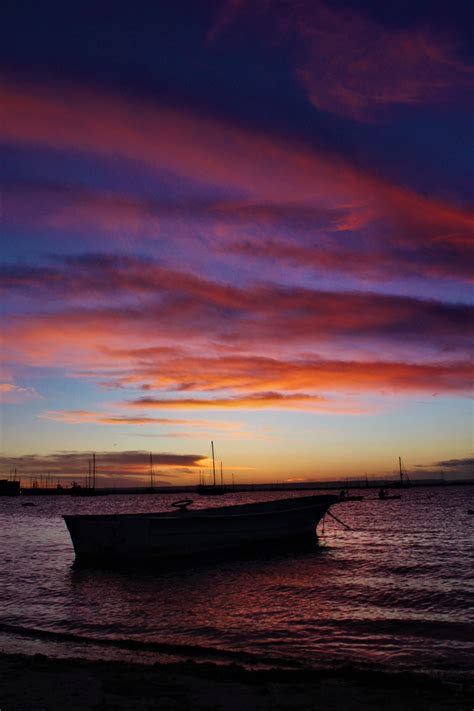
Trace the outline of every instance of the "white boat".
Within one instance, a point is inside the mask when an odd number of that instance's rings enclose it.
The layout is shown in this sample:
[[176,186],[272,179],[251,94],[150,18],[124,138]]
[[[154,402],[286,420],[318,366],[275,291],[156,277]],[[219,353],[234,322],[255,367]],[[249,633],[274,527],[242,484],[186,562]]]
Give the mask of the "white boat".
[[331,506],[341,501],[338,495],[318,495],[231,506],[197,509],[187,508],[193,502],[189,499],[173,503],[175,510],[161,513],[102,515],[68,515],[64,518],[72,540],[77,560],[138,561],[208,553],[214,551],[243,548],[303,537],[316,537],[316,526]]

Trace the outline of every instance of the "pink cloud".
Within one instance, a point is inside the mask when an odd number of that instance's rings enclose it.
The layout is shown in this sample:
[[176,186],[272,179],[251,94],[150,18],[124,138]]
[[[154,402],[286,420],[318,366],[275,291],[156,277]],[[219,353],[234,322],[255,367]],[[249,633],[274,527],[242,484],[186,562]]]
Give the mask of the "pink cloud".
[[[276,141],[261,132],[242,129],[232,123],[157,104],[125,101],[117,97],[84,89],[61,86],[35,87],[3,81],[0,85],[0,134],[4,140],[30,144],[39,144],[56,149],[88,152],[103,157],[129,159],[139,162],[157,172],[164,171],[187,177],[201,185],[217,184],[241,192],[242,197],[252,195],[276,200],[289,194],[300,200],[315,197],[337,187],[341,196],[349,186],[357,193],[356,175],[333,157],[329,160],[323,156],[309,155],[305,146],[284,140]],[[346,177],[341,181],[342,172]]]
[[[192,421],[142,415],[150,409],[225,410],[268,408],[308,410],[331,413],[350,413],[368,411],[348,396],[366,393],[380,395],[432,393],[464,395],[471,391],[473,372],[468,353],[473,321],[469,306],[369,293],[329,292],[270,284],[239,288],[187,273],[165,269],[149,260],[101,255],[83,255],[56,262],[55,266],[13,271],[7,293],[20,287],[25,295],[30,292],[32,310],[43,292],[58,306],[56,312],[41,311],[5,319],[3,356],[8,362],[65,369],[69,377],[90,379],[111,388],[127,388],[134,397],[119,409],[47,412],[42,416],[69,424],[85,422],[107,425],[183,425]],[[131,299],[130,305],[117,305],[117,297],[125,292]],[[78,305],[90,296],[94,296],[88,309]]]
[[[472,330],[472,308],[463,304],[444,304],[440,302],[362,292],[331,292],[270,284],[239,288],[187,273],[164,269],[149,260],[96,255],[83,255],[53,267],[14,269],[5,279],[7,294],[21,286],[24,297],[30,293],[29,314],[6,317],[2,335],[4,340],[3,355],[7,361],[67,368],[71,375],[91,377],[111,386],[154,387],[183,390],[233,387],[232,368],[240,375],[238,355],[253,356],[256,352],[276,353],[296,362],[305,354],[337,353],[343,345],[347,362],[360,360],[363,348],[379,350],[381,361],[396,361],[397,347],[405,360],[417,361],[417,354],[424,353],[424,360],[437,361],[443,348],[446,360],[465,359]],[[214,350],[219,357],[231,355],[237,360],[208,362],[210,333]],[[53,312],[42,311],[41,293],[58,305]],[[214,384],[205,380],[205,368],[219,375]],[[250,379],[250,390],[272,389],[273,385],[258,385]],[[130,302],[117,305],[117,298],[125,293]],[[81,306],[86,298],[92,299],[89,308]],[[183,347],[183,331],[187,341]]]
[[225,3],[220,10],[210,36],[214,40],[238,19],[251,27],[265,25],[265,31],[277,42],[290,45],[296,39],[299,47],[293,54],[295,73],[307,91],[309,100],[316,108],[350,117],[360,121],[372,121],[383,109],[396,105],[415,105],[449,100],[456,90],[472,87],[474,71],[457,56],[457,46],[454,37],[433,32],[429,27],[416,26],[392,29],[384,27],[362,12],[312,0],[304,0],[296,4],[290,0],[251,2]]
[[0,383],[0,403],[5,404],[18,404],[32,400],[37,399],[41,397],[35,389],[31,387],[24,387],[11,383]]
[[[409,217],[416,206],[419,219],[437,204],[388,183],[357,168],[339,156],[317,151],[301,142],[272,136],[227,122],[151,103],[126,101],[113,96],[77,88],[18,85],[14,87],[5,80],[0,86],[1,137],[7,141],[48,146],[55,149],[89,152],[99,157],[131,159],[157,172],[170,171],[202,186],[216,185],[229,191],[229,203],[223,200],[210,206],[196,204],[192,210],[234,215],[241,219],[276,215],[281,208],[295,211],[312,210],[315,216],[335,210],[347,214],[339,223],[338,230],[358,228],[394,209]],[[179,213],[178,206],[157,204],[149,201],[87,192],[55,191],[52,186],[43,188],[43,195],[29,196],[32,188],[17,186],[11,192],[11,215],[32,210],[35,218],[44,208],[45,200],[59,200],[59,209],[46,211],[46,220],[59,226],[73,222],[64,214],[65,210],[120,230],[121,217],[140,230],[159,215]],[[456,208],[440,204],[438,210],[450,211],[445,215],[463,223],[468,216],[456,212]],[[22,190],[27,200],[21,202]]]
[[[64,231],[80,235],[85,244],[96,245],[97,232],[110,247],[125,247],[150,239],[200,251],[202,257],[211,250],[221,258],[250,245],[260,254],[269,245],[274,257],[284,264],[305,264],[358,276],[354,252],[361,255],[360,261],[367,265],[366,279],[381,280],[397,270],[418,271],[421,276],[448,276],[469,279],[467,265],[472,258],[474,216],[469,210],[447,202],[423,196],[364,171],[341,158],[297,142],[175,108],[130,101],[78,88],[15,86],[5,82],[0,87],[2,118],[0,136],[7,141],[35,144],[68,151],[84,151],[103,159],[127,158],[158,174],[171,172],[200,187],[201,199],[187,199],[184,206],[176,202],[52,185],[16,184],[4,187],[4,221],[27,228],[40,225],[61,237]],[[209,199],[209,186],[216,186],[229,197]]]

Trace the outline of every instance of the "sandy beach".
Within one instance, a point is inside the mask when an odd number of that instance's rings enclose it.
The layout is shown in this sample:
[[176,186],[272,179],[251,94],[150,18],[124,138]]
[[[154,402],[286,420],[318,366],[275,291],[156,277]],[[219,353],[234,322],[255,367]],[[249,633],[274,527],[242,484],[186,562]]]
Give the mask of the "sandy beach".
[[256,711],[272,710],[321,709],[328,711],[373,709],[431,711],[467,711],[472,709],[473,689],[458,681],[444,681],[411,674],[383,674],[379,672],[361,671],[348,667],[343,670],[328,671],[296,670],[251,671],[237,665],[227,666],[193,662],[147,665],[112,662],[94,662],[72,659],[52,659],[42,655],[2,655],[0,659],[0,711],[42,711],[100,709],[167,709],[187,711],[191,709],[235,711],[245,709]]

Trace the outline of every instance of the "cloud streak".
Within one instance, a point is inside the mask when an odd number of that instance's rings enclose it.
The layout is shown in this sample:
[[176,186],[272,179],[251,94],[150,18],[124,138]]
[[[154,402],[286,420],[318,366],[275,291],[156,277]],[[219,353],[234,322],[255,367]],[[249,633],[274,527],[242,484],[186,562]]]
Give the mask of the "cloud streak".
[[[70,377],[87,378],[108,387],[148,393],[146,398],[136,398],[132,407],[198,409],[287,408],[333,412],[364,412],[368,408],[348,400],[348,394],[470,394],[473,374],[469,353],[474,310],[466,304],[445,304],[441,302],[363,292],[332,292],[267,283],[240,288],[185,272],[168,269],[150,259],[102,254],[63,257],[44,267],[6,266],[3,271],[5,302],[19,290],[31,314],[11,315],[5,320],[3,358],[23,365],[66,368]],[[55,415],[64,421],[89,421],[98,424],[173,424],[165,419],[151,419],[125,411],[96,413],[85,410]]]
[[[257,284],[239,288],[189,273],[165,268],[149,260],[133,257],[93,254],[65,258],[61,267],[5,267],[2,280],[7,294],[19,288],[33,297],[39,293],[62,296],[60,311],[12,319],[6,331],[6,342],[15,348],[45,346],[51,330],[57,330],[57,346],[74,344],[87,323],[88,337],[82,336],[84,346],[90,339],[98,344],[107,342],[99,336],[101,329],[118,339],[125,328],[138,339],[143,338],[151,323],[155,324],[155,339],[171,337],[168,347],[175,343],[185,324],[187,335],[201,342],[213,333],[213,340],[229,345],[291,342],[295,344],[319,344],[357,336],[358,340],[374,340],[387,343],[404,338],[413,343],[454,348],[466,346],[472,331],[472,307],[466,304],[448,304],[436,301],[366,292],[334,292],[272,284]],[[103,307],[82,308],[76,304],[91,296],[102,299]],[[122,296],[122,306],[115,307],[117,293]]]
[[[40,418],[47,420],[68,424],[88,424],[111,425],[117,426],[126,425],[135,425],[139,426],[148,425],[161,425],[194,427],[198,429],[211,427],[215,430],[224,431],[235,431],[240,429],[241,424],[206,420],[180,419],[176,419],[139,415],[115,414],[84,410],[47,410],[40,413]],[[200,433],[196,433],[192,436],[200,436]]]
[[379,278],[387,274],[390,264],[431,271],[467,278],[462,259],[471,253],[473,218],[469,211],[449,202],[426,197],[361,169],[343,157],[320,150],[299,141],[238,126],[231,122],[157,104],[122,99],[78,88],[14,85],[4,81],[0,88],[2,118],[0,134],[3,140],[92,155],[102,160],[130,160],[157,175],[172,175],[191,182],[199,194],[166,200],[152,196],[138,197],[46,184],[37,186],[17,183],[5,192],[5,219],[13,223],[41,223],[50,230],[95,230],[109,240],[156,238],[165,239],[171,225],[174,238],[198,245],[200,238],[225,251],[227,243],[249,239],[280,242],[289,227],[297,245],[306,247],[312,264],[322,258],[328,234],[331,238],[324,268],[343,269],[347,263],[346,249],[369,263],[368,276],[377,274],[377,254]]
[[[466,211],[390,187],[377,186],[386,210],[355,204],[330,208],[319,206],[287,202],[277,204],[236,200],[189,199],[184,203],[51,185],[17,183],[3,186],[5,224],[19,225],[24,229],[41,226],[60,235],[66,232],[86,234],[84,244],[95,244],[97,233],[112,245],[132,242],[138,247],[149,239],[156,239],[207,253],[211,248],[221,259],[236,255],[266,261],[277,260],[282,264],[326,273],[335,272],[374,282],[394,278],[398,270],[408,276],[449,277],[468,281],[472,279],[469,263],[472,256],[473,217]],[[166,236],[171,229],[172,241]]]
[[[221,389],[230,389],[236,391],[249,391],[258,387],[277,390],[302,391],[309,389],[318,392],[360,393],[365,392],[391,393],[442,392],[461,393],[470,391],[474,375],[474,367],[469,360],[438,363],[416,363],[381,361],[324,360],[319,358],[290,360],[282,358],[267,358],[259,356],[223,356],[219,358],[194,357],[183,354],[168,361],[162,358],[155,361],[151,355],[147,365],[143,362],[135,377],[148,384],[148,388],[172,387],[184,391],[195,390],[211,392]],[[188,376],[192,368],[192,379]]]
[[236,396],[228,398],[211,398],[207,399],[193,398],[165,398],[142,397],[136,400],[126,401],[126,405],[134,407],[160,409],[237,409],[271,408],[280,407],[294,409],[315,409],[325,405],[325,398],[304,393],[292,394],[285,394],[277,392],[257,392],[250,393],[245,396]]

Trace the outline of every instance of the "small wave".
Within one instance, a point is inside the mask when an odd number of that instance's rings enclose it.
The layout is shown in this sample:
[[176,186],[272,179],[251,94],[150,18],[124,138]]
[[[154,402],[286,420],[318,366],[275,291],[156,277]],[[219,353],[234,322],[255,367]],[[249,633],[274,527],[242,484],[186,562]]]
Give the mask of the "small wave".
[[98,637],[87,635],[80,635],[73,633],[23,626],[0,622],[0,632],[8,633],[31,638],[60,642],[118,648],[130,651],[152,652],[186,658],[211,659],[215,661],[234,661],[249,665],[262,665],[301,668],[301,664],[295,660],[283,660],[268,656],[264,656],[242,651],[225,650],[214,647],[206,647],[201,645],[145,641],[113,637]]

